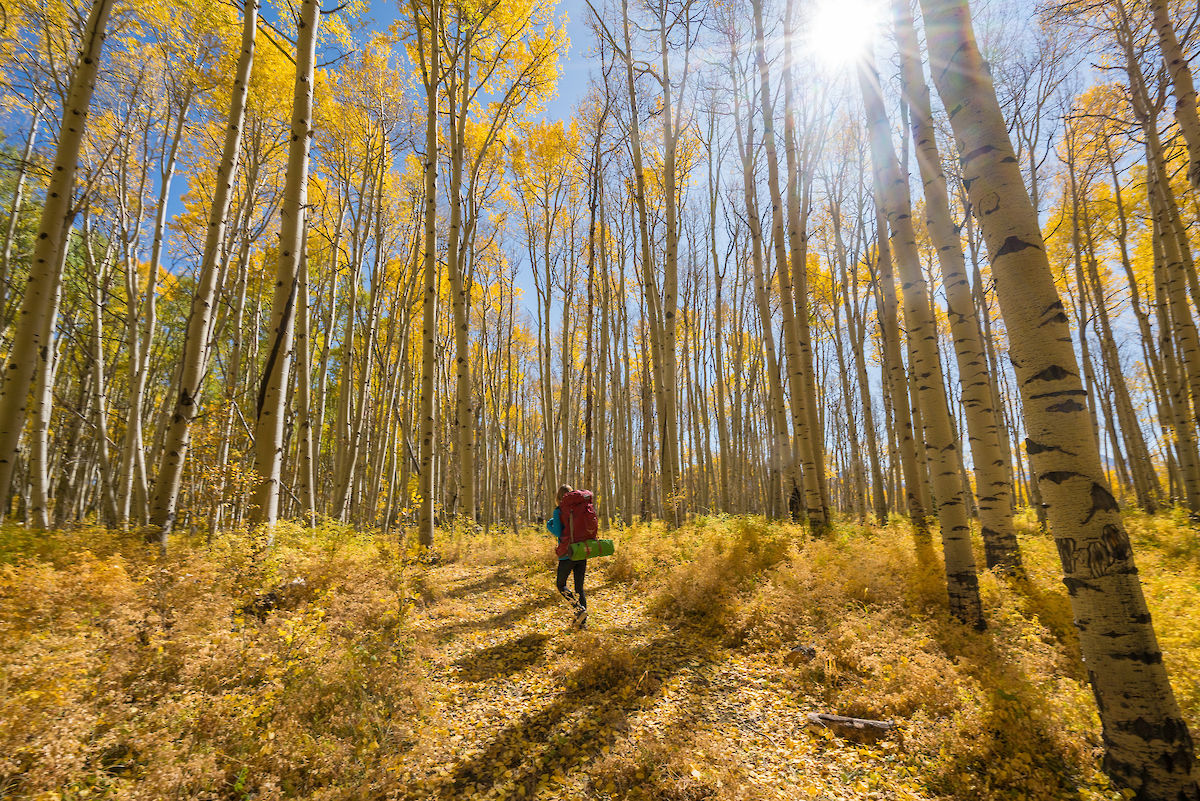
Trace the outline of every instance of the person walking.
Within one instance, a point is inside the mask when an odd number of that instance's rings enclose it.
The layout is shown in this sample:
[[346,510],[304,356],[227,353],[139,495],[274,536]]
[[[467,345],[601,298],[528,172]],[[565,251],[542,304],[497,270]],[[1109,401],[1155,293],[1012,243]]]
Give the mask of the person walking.
[[[557,590],[572,606],[574,612],[573,626],[581,630],[586,628],[588,618],[587,601],[584,585],[587,559],[575,560],[571,558],[571,544],[595,537],[596,521],[592,492],[585,490],[574,491],[569,485],[561,485],[557,493],[557,505],[546,524],[547,530],[559,540],[556,552],[558,559],[556,581]],[[574,592],[567,587],[568,577],[573,577]]]

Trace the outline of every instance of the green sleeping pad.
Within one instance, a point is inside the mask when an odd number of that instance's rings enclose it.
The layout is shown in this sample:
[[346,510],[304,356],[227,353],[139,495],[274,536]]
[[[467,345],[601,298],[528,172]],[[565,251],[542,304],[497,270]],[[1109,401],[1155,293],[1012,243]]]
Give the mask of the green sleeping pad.
[[614,542],[610,539],[592,539],[571,544],[569,554],[571,559],[577,561],[598,557],[614,555]]

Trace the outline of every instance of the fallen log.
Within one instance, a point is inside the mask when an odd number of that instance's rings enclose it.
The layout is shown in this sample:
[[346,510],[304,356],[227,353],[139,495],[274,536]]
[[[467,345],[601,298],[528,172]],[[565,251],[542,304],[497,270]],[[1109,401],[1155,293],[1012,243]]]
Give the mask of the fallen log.
[[853,739],[878,740],[886,736],[897,727],[895,722],[846,717],[824,713],[809,713],[807,717],[810,724],[820,725],[828,728],[838,734]]

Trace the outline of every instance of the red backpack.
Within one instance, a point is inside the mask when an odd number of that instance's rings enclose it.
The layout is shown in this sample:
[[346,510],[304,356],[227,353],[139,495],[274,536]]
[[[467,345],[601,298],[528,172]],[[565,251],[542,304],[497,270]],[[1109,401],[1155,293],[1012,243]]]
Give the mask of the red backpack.
[[561,557],[567,554],[571,544],[596,539],[598,532],[598,517],[595,510],[593,493],[586,490],[575,490],[565,495],[559,505],[561,521],[564,533],[556,550],[556,555]]

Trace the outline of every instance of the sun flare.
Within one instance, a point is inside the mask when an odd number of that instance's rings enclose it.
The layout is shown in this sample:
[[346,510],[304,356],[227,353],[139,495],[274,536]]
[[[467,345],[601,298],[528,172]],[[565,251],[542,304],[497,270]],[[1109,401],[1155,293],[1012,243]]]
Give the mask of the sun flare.
[[883,14],[879,3],[872,0],[822,0],[815,9],[810,23],[807,46],[820,62],[829,66],[837,67],[849,65],[863,55],[874,41],[881,27]]

